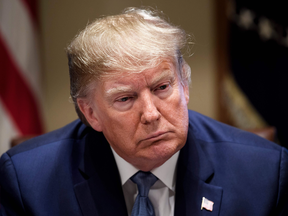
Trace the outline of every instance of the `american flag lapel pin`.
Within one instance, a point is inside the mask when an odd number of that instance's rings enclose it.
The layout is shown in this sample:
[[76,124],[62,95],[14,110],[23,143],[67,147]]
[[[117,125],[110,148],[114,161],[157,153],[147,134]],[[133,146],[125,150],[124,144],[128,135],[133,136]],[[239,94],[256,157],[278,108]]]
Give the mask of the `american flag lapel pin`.
[[214,202],[211,201],[204,197],[202,198],[201,211],[203,208],[209,211],[212,211],[213,209]]

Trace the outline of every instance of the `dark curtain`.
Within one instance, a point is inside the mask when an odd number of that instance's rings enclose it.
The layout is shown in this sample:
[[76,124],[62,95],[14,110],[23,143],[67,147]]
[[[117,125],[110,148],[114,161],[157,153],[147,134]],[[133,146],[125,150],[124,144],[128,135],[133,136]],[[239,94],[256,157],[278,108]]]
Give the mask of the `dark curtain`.
[[230,66],[232,72],[237,83],[253,105],[268,124],[276,127],[279,141],[281,145],[288,147],[288,67],[288,16],[287,7],[285,1],[274,0],[272,1],[248,0],[235,0],[233,10],[230,20],[230,44],[229,48]]

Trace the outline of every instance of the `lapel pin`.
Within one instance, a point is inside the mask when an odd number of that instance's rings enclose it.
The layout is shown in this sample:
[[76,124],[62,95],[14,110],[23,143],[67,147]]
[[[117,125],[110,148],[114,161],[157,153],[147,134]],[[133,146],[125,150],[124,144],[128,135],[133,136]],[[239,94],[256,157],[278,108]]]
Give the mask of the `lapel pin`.
[[203,208],[209,211],[212,211],[213,209],[214,202],[211,201],[204,197],[202,198],[201,211]]

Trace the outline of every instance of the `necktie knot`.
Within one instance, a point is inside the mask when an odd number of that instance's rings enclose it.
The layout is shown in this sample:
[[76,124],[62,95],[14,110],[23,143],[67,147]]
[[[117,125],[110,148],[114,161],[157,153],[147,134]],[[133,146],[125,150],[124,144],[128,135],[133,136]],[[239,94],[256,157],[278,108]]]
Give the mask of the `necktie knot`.
[[139,171],[134,175],[130,178],[133,182],[137,184],[138,190],[139,192],[134,204],[132,211],[131,216],[155,216],[153,206],[148,197],[148,194],[150,189],[158,179],[158,178],[151,173],[152,172],[147,172]]
[[137,184],[138,189],[140,196],[148,196],[149,191],[150,189],[158,179],[158,178],[151,173],[152,172],[146,172],[140,171],[138,172],[130,178],[133,182]]

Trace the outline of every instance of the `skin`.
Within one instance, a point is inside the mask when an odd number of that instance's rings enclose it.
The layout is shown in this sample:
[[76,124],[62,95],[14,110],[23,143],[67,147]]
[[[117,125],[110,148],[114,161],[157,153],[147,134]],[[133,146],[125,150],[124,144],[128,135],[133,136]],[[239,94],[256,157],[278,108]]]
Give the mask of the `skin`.
[[188,111],[187,106],[189,99],[189,88],[187,82],[181,82],[177,69],[173,63],[169,61],[163,61],[158,67],[146,70],[140,73],[129,74],[125,72],[121,73],[116,73],[111,77],[96,81],[91,103],[88,99],[78,98],[77,101],[80,109],[92,127],[97,131],[102,132],[111,146],[117,153],[121,157],[142,171],[149,171],[161,165],[185,145],[188,131]]

